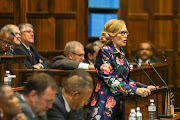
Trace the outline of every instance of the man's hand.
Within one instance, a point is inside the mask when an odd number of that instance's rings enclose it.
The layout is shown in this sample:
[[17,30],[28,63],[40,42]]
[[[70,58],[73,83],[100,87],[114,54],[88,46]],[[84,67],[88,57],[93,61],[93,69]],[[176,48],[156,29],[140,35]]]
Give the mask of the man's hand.
[[136,93],[136,94],[141,96],[142,97],[146,97],[151,94],[151,91],[149,89],[145,88],[137,88]]
[[95,69],[94,65],[89,64],[89,70],[95,70]]
[[39,63],[42,63],[44,61],[40,59],[39,58]]
[[24,114],[25,113],[20,113],[16,115],[16,119],[14,120],[27,120]]

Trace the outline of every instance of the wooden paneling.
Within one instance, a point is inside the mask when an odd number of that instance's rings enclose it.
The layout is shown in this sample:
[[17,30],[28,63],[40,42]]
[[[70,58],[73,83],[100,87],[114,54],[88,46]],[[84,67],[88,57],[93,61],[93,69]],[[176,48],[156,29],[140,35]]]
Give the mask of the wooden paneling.
[[[148,37],[148,22],[145,20],[129,20],[127,24],[128,24],[129,35],[128,38],[128,48],[132,50],[136,50],[137,49],[140,42],[148,40],[147,35]],[[135,23],[137,24],[134,24]]]
[[61,50],[64,49],[65,44],[69,41],[76,40],[76,20],[74,19],[57,19],[56,22],[56,33],[57,37],[56,42],[56,48],[57,50]]
[[35,33],[35,44],[37,48],[37,49],[42,50],[56,50],[54,49],[55,47],[55,40],[54,42],[55,36],[55,19],[51,17],[52,18],[42,19],[30,19],[29,21],[33,26],[37,26],[34,28],[35,30],[34,29]]
[[146,13],[148,11],[148,7],[146,5],[148,4],[148,0],[128,0],[128,13],[136,13],[134,14],[142,13]]
[[152,12],[157,13],[163,13],[161,14],[166,13],[172,13],[173,11],[173,0],[153,0],[153,6],[150,7],[154,7],[154,11]]
[[1,7],[0,8],[0,12],[3,13],[9,13],[13,12],[13,0],[1,0],[0,3]]
[[71,12],[76,11],[77,7],[76,9],[77,3],[78,0],[55,0],[55,12],[59,13],[64,12]]
[[48,5],[49,1],[48,3],[49,0],[28,0],[28,12],[48,12],[49,4]]
[[155,20],[153,26],[154,24],[153,28],[154,34],[153,44],[154,42],[155,48],[157,48],[162,50],[169,49],[173,49],[173,32],[172,21],[170,20]]

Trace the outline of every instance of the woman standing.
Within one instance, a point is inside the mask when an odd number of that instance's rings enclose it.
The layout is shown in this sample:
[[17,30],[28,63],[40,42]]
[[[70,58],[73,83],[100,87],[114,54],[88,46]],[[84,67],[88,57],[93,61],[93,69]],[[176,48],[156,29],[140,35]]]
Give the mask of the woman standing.
[[151,94],[151,90],[155,89],[155,87],[153,86],[148,86],[141,84],[140,83],[141,88],[137,87],[135,82],[129,79],[129,73],[130,71],[128,63],[125,57],[125,54],[122,47],[126,46],[127,42],[128,31],[125,22],[122,20],[112,19],[107,22],[104,27],[104,31],[102,32],[101,33],[100,41],[104,43],[105,45],[100,49],[96,58],[96,60],[95,67],[98,75],[98,79],[99,81],[96,87],[92,102],[91,103],[91,114],[90,119],[95,120],[114,120],[118,117],[119,119],[120,108],[120,96],[128,96],[126,95],[134,96],[135,94],[140,95],[143,97],[145,97]]

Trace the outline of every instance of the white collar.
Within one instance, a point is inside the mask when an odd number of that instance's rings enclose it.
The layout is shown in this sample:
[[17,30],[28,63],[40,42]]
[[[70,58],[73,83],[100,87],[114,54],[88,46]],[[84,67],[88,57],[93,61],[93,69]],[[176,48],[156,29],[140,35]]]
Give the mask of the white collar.
[[22,44],[27,48],[25,49],[30,50],[30,47],[27,47],[23,42]]
[[88,60],[91,65],[94,65],[89,59]]
[[[139,63],[142,63],[143,61],[140,57],[139,59]],[[148,59],[144,62],[147,63],[148,63],[149,60],[150,62],[150,59]]]
[[66,111],[69,112],[70,112],[71,109],[64,96],[63,95],[62,93],[63,100],[64,99]]

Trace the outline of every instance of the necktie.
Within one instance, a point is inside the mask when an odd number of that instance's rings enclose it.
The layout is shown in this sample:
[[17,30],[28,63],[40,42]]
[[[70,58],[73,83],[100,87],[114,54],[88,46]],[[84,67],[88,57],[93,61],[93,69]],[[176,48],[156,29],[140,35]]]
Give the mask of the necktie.
[[30,48],[27,48],[28,51],[31,57],[32,57],[32,55],[30,51]]

